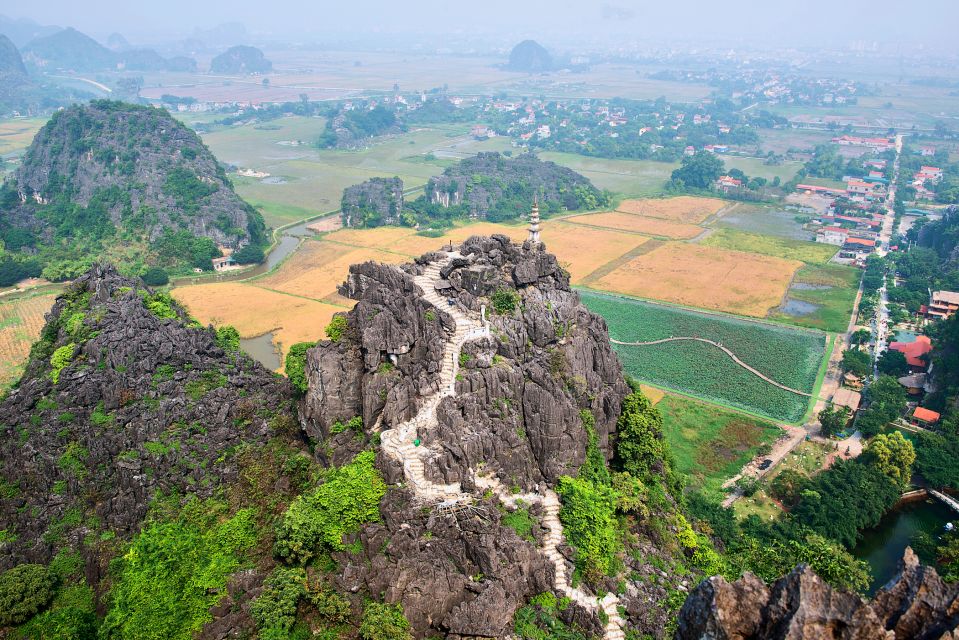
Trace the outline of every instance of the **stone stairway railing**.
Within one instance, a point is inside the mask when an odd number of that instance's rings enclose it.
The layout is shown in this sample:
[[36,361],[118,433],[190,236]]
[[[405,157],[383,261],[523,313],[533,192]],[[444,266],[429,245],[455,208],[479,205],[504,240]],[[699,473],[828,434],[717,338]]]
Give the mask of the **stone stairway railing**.
[[[460,483],[438,484],[428,479],[425,473],[425,462],[437,454],[427,447],[416,447],[413,442],[420,430],[427,431],[437,426],[436,411],[441,400],[454,394],[461,350],[465,342],[490,336],[489,325],[472,318],[455,304],[451,304],[435,290],[435,284],[440,278],[441,263],[429,263],[422,275],[414,277],[414,281],[424,292],[423,298],[438,309],[447,312],[455,321],[454,335],[447,341],[440,373],[440,391],[427,398],[415,416],[410,420],[381,433],[381,447],[385,453],[402,464],[405,478],[419,501],[452,504],[471,501],[473,496],[463,491]],[[620,640],[624,638],[624,622],[618,611],[619,599],[611,593],[600,599],[572,586],[565,559],[558,549],[563,537],[563,529],[559,517],[560,502],[557,494],[548,488],[544,493],[510,494],[494,476],[475,477],[477,488],[493,490],[502,502],[515,507],[520,499],[530,504],[541,503],[545,513],[543,523],[548,532],[540,549],[554,567],[554,589],[588,610],[603,611],[606,618],[604,638],[608,640]],[[448,254],[450,260],[459,254]]]

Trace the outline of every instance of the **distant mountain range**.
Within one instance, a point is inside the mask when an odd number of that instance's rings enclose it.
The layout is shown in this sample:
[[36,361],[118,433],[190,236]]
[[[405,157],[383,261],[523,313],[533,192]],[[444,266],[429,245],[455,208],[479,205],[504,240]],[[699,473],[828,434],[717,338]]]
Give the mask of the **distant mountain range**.
[[[190,71],[196,69],[196,62],[189,58],[181,57],[166,59],[153,50],[143,48],[137,49],[120,46],[115,50],[111,50],[85,34],[71,27],[34,39],[22,48],[23,57],[27,65],[43,70],[65,70],[88,72],[122,69],[134,71]],[[115,47],[118,42],[116,38],[110,38]]]

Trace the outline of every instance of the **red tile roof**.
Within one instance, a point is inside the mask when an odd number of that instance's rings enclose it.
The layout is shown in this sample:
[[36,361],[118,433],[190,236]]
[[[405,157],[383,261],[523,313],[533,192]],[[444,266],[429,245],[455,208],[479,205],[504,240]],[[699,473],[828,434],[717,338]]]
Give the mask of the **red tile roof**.
[[932,423],[937,422],[940,418],[940,413],[921,407],[916,407],[913,413],[913,417],[928,423]]
[[907,364],[914,367],[919,367],[924,369],[928,366],[927,362],[923,361],[920,357],[925,355],[932,351],[931,339],[927,336],[921,335],[917,337],[916,341],[907,343],[903,342],[891,342],[888,348],[902,352],[906,356]]

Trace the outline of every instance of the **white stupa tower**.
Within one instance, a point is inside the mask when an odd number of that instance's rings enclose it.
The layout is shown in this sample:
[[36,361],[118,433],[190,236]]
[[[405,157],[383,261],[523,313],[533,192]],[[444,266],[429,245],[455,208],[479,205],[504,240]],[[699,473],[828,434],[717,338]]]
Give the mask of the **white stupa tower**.
[[534,197],[534,201],[530,216],[530,223],[529,228],[528,241],[535,244],[539,244],[541,242],[539,224],[540,221],[538,203],[538,198]]

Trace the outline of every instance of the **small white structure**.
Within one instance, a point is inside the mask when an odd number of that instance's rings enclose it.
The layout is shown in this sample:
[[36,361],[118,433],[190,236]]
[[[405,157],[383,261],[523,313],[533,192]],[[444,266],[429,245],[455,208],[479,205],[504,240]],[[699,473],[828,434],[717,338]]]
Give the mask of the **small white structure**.
[[529,232],[528,237],[528,241],[532,243],[537,244],[541,242],[540,237],[540,232],[539,223],[540,221],[538,203],[538,199],[534,198],[534,202],[531,210]]

